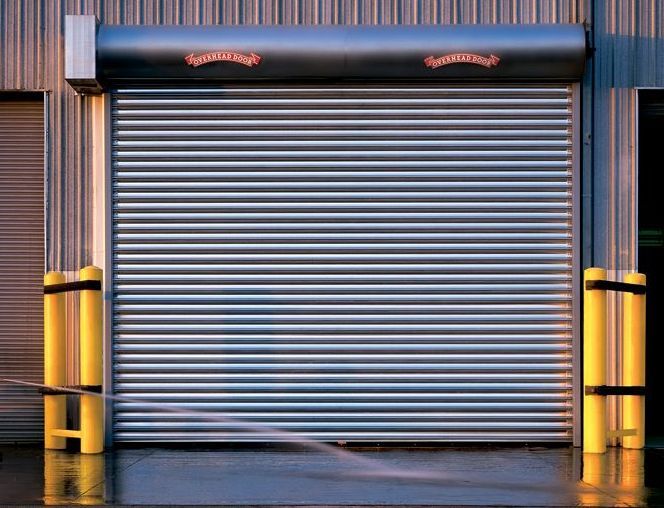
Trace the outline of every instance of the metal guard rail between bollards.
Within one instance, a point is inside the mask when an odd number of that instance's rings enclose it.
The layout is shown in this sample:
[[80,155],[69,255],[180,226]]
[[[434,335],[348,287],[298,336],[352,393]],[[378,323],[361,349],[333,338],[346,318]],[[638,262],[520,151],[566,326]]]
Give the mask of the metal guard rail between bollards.
[[603,280],[587,280],[585,286],[586,290],[607,290],[619,292],[626,292],[639,295],[646,295],[646,286],[642,284],[635,284],[622,282]]
[[38,392],[43,395],[77,395],[76,391],[81,391],[102,394],[102,385],[64,385],[66,386],[52,387],[42,387],[38,389]]
[[600,385],[598,386],[585,386],[585,395],[615,396],[628,395],[646,395],[646,386],[633,386],[611,385],[612,386],[604,385]]
[[89,290],[102,291],[101,281],[97,280],[80,280],[76,281],[56,284],[49,284],[44,286],[44,294],[55,294],[67,292]]
[[[49,272],[44,277],[44,383],[49,386],[41,390],[44,400],[44,442],[46,449],[65,449],[67,437],[80,439],[80,451],[85,454],[103,452],[103,400],[95,394],[102,392],[102,270],[92,265],[79,270],[79,281],[65,283],[65,275],[59,272]],[[66,307],[65,292],[80,291],[79,316],[80,385],[66,385]],[[79,395],[80,405],[80,430],[66,429],[66,395]],[[93,393],[74,393],[78,390]]]

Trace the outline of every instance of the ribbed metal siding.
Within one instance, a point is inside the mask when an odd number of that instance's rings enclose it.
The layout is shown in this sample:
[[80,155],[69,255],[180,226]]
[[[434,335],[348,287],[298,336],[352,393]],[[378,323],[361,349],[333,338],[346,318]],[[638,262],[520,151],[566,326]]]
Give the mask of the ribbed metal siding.
[[[0,354],[0,378],[16,378],[36,382],[42,382],[43,356],[42,350],[43,334],[42,296],[44,261],[44,103],[37,100],[5,100],[0,93],[0,343],[2,347]],[[42,397],[29,389],[0,383],[0,442],[34,441],[42,439]]]
[[[217,411],[327,440],[557,441],[571,437],[571,89],[566,86],[265,86],[182,89],[122,89],[113,98],[114,316],[114,389],[118,394],[194,410]],[[115,440],[124,441],[270,440],[268,436],[237,432],[209,419],[160,412],[138,403],[119,402],[115,409]]]

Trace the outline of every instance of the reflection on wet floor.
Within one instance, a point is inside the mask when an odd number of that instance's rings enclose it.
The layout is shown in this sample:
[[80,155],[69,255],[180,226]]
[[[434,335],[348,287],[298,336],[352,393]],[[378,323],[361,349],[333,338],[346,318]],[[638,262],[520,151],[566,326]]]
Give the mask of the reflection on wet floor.
[[96,455],[84,455],[67,451],[44,451],[38,448],[0,448],[0,503],[82,504],[396,504],[551,506],[660,506],[664,504],[664,449],[633,450],[613,448],[603,455],[585,454],[574,448],[488,448],[474,447],[431,450],[406,450],[362,451],[363,455],[402,470],[432,472],[429,477],[396,478],[360,477],[357,468],[324,453],[254,448],[250,449],[200,448],[175,449],[171,448],[119,449]]
[[585,491],[580,493],[579,500],[581,505],[599,505],[598,494],[605,491],[614,492],[622,501],[631,505],[644,503],[646,497],[644,487],[644,451],[638,450],[620,449],[613,453],[601,454],[582,454],[582,482],[597,489],[593,491]]
[[54,450],[44,450],[44,476],[43,499],[45,505],[61,505],[73,502],[86,505],[96,505],[105,503],[104,489],[105,483],[105,466],[106,458],[104,454],[87,455],[76,453],[71,453]]

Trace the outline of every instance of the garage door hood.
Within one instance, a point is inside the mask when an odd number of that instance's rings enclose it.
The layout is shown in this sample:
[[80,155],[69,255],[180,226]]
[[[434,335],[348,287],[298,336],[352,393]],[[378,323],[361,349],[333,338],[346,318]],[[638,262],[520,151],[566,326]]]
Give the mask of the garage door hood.
[[515,80],[577,80],[583,73],[586,52],[584,26],[578,24],[517,25],[375,26],[127,26],[97,25],[93,16],[68,16],[66,29],[67,77],[72,86],[85,85],[80,78],[85,78],[103,86],[114,80],[247,79],[287,79],[348,78],[352,79]]

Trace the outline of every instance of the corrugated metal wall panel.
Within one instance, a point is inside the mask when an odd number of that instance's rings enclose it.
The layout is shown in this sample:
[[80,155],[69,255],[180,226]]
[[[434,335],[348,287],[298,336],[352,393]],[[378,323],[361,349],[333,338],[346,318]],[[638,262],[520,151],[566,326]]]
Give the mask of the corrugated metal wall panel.
[[0,68],[0,90],[43,90],[43,53],[44,49],[43,16],[43,1],[3,0],[0,4],[0,60],[3,64]]
[[[16,378],[33,382],[42,382],[43,362],[42,344],[43,330],[42,299],[44,256],[44,102],[39,100],[6,99],[0,93],[0,378]],[[37,441],[42,439],[42,398],[36,391],[0,382],[0,442]]]
[[[385,441],[565,441],[571,439],[572,291],[572,90],[565,86],[438,86],[426,85],[225,86],[190,89],[141,89],[117,91],[113,98],[114,292],[115,393],[176,407],[222,412],[326,440]],[[276,437],[246,431],[227,434],[228,425],[195,416],[168,413],[133,402],[118,402],[115,413],[115,438],[119,441],[269,440]]]

